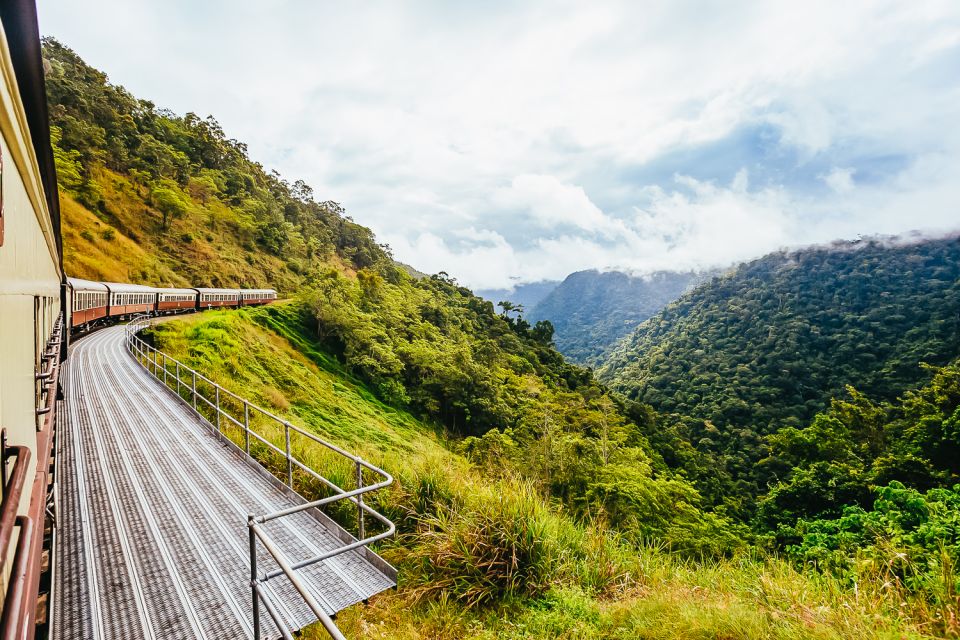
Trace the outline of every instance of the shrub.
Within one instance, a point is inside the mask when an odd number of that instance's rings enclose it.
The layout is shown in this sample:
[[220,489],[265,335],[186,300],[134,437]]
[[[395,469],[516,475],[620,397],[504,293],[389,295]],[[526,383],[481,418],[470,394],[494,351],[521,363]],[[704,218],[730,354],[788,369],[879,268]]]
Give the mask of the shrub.
[[100,233],[102,239],[107,241],[111,241],[115,238],[116,234],[114,228],[108,228]]
[[193,238],[192,234],[188,233],[184,233],[181,237],[182,242],[187,243],[187,244],[192,243],[193,239]]
[[94,237],[90,230],[84,230],[79,233],[80,237],[89,242],[93,242],[94,241]]
[[596,593],[618,590],[631,583],[636,573],[627,553],[606,535],[577,525],[553,512],[529,485],[515,482],[498,482],[484,487],[472,486],[451,506],[441,505],[434,513],[420,517],[416,533],[408,534],[404,544],[411,549],[406,561],[413,567],[414,597],[451,597],[469,606],[481,606],[516,597],[538,597],[555,585],[574,584]]

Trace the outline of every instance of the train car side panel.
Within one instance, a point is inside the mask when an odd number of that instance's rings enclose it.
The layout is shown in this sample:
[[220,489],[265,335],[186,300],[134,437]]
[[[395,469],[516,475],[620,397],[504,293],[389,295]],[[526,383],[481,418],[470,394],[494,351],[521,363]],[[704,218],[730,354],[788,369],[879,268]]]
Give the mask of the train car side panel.
[[0,549],[0,584],[5,599],[15,592],[21,604],[16,610],[4,611],[4,622],[11,637],[32,637],[42,568],[39,550],[43,537],[52,432],[56,423],[57,374],[61,351],[58,329],[62,308],[62,272],[60,252],[58,200],[54,165],[49,139],[42,67],[35,10],[28,2],[0,3],[0,77],[0,224],[3,228],[0,244],[0,374],[0,424],[8,446],[23,447],[31,453],[26,469],[27,482],[21,491],[7,495],[8,487],[3,485],[4,494],[15,504],[18,518],[33,514],[35,521],[25,566],[13,577],[15,544],[24,530],[6,518],[0,519],[6,547]]

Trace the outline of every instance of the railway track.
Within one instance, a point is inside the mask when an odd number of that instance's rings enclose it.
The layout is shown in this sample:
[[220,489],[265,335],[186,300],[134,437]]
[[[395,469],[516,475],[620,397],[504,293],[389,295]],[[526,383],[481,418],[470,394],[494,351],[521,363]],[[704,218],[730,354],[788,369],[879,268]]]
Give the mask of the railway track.
[[[124,638],[174,639],[189,638],[217,639],[253,637],[247,516],[296,506],[292,498],[250,467],[250,463],[216,437],[186,405],[141,367],[125,348],[124,327],[110,327],[81,340],[72,347],[65,373],[66,403],[59,440],[57,573],[55,578],[53,637],[58,640]],[[298,575],[329,615],[396,585],[393,578],[372,565],[360,552],[352,551],[302,569]],[[337,536],[305,511],[264,525],[289,562],[317,555],[343,545]],[[289,582],[276,580],[266,587],[289,628],[299,629],[317,619]],[[262,548],[257,555],[258,566],[267,573],[278,566]],[[278,637],[279,632],[265,612],[260,620],[265,637]]]

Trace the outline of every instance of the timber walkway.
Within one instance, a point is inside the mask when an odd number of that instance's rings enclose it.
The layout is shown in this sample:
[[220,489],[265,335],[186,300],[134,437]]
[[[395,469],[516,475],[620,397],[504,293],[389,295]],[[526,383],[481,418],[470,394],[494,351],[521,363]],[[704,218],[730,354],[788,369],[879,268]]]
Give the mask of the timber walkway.
[[[273,558],[277,551],[287,566],[326,554],[356,539],[312,510],[295,510],[305,501],[265,472],[146,369],[128,350],[126,328],[116,325],[80,340],[72,347],[64,376],[65,400],[58,440],[56,574],[54,578],[54,640],[147,639],[230,639],[255,637],[251,590],[251,545],[254,539],[247,515],[290,510],[289,514],[259,524],[257,536],[268,536],[273,548],[255,547],[258,571],[278,578],[256,583],[264,600],[258,621],[264,637],[274,638],[317,621],[317,616]],[[328,616],[396,585],[396,571],[368,550],[362,546],[297,569],[295,579]],[[267,610],[271,608],[287,629],[277,628]]]

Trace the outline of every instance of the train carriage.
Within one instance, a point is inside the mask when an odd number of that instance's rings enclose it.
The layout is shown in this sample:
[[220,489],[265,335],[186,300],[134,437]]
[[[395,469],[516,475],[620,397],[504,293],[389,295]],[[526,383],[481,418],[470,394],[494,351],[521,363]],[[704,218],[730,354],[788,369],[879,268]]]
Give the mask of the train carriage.
[[178,288],[156,288],[157,295],[156,312],[160,314],[178,313],[188,311],[194,311],[197,307],[198,292],[194,289]]
[[198,294],[197,309],[205,309],[217,307],[240,307],[241,291],[237,289],[203,288],[196,288],[195,290]]
[[0,210],[0,371],[0,567],[0,637],[23,639],[46,637],[50,611],[44,606],[49,600],[49,577],[56,555],[52,549],[52,491],[55,458],[52,454],[61,392],[59,367],[66,350],[67,335],[62,326],[68,312],[62,267],[59,204],[54,160],[50,142],[43,68],[35,6],[30,0],[0,2]]
[[243,289],[241,292],[241,300],[243,305],[247,306],[267,304],[276,300],[277,294],[275,290],[271,289]]
[[109,291],[108,308],[108,316],[112,318],[121,318],[144,313],[152,313],[156,310],[157,296],[157,289],[148,286],[108,282],[103,282]]
[[68,278],[67,283],[70,317],[69,326],[73,328],[86,326],[107,316],[109,291],[104,284],[96,282],[73,278]]

